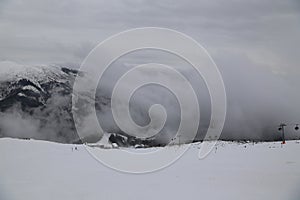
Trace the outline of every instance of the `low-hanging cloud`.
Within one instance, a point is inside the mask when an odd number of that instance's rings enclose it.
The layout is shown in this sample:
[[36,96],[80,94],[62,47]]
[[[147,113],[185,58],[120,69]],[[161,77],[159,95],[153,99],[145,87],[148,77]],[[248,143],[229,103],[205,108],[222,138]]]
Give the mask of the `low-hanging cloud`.
[[[292,125],[300,122],[298,109],[300,96],[295,86],[282,76],[271,72],[265,68],[253,68],[250,61],[247,65],[229,66],[219,66],[225,84],[227,95],[227,117],[221,139],[232,140],[276,140],[282,138],[277,129],[279,124],[283,122],[291,124],[287,131],[287,139],[298,139],[300,134],[292,129]],[[2,136],[22,138],[31,138],[61,142],[78,142],[78,136],[75,129],[71,112],[71,95],[63,95],[66,88],[57,87],[53,92],[51,96],[46,102],[45,106],[24,110],[20,104],[16,104],[0,114],[0,131]],[[172,55],[162,56],[160,52],[148,52],[134,54],[127,59],[121,59],[110,67],[99,83],[96,99],[96,107],[98,119],[105,132],[125,134],[116,124],[112,114],[110,100],[113,88],[119,77],[135,65],[149,62],[153,59],[160,59],[161,63],[172,65],[188,79],[192,85],[198,98],[201,114],[201,118],[197,140],[203,139],[210,121],[210,103],[209,94],[204,81],[194,72],[193,68]],[[180,108],[176,98],[167,88],[160,87],[153,85],[148,85],[136,91],[133,95],[129,104],[132,119],[138,124],[143,126],[149,123],[148,109],[154,104],[160,104],[164,106],[167,112],[168,116],[165,126],[155,139],[165,144],[176,134],[180,121]],[[99,135],[95,137],[98,133],[92,133],[94,121],[89,119],[88,114],[86,119],[92,123],[85,127],[87,137],[91,136],[94,141],[99,140]],[[155,76],[155,72],[154,73],[140,74],[138,78],[145,76]],[[153,56],[142,57],[145,53]],[[17,64],[17,70],[22,71]],[[241,63],[245,63],[242,57]],[[7,71],[9,67],[7,68],[1,72]],[[128,63],[133,60],[134,64]],[[51,69],[51,65],[46,68]],[[159,58],[155,55],[160,54]]]

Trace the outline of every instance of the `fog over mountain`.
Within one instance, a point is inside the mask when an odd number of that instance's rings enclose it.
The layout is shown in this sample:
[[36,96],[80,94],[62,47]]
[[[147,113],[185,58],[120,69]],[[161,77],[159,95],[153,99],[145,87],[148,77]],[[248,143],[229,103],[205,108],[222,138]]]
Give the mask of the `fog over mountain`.
[[[67,143],[76,143],[81,142],[76,132],[72,115],[72,87],[76,76],[88,78],[88,73],[80,72],[61,66],[27,66],[9,62],[1,62],[0,95],[0,133],[2,137],[31,138]],[[227,117],[221,139],[230,140],[277,140],[282,138],[277,129],[280,122],[296,123],[299,117],[299,95],[296,88],[290,86],[286,80],[278,78],[277,74],[270,74],[262,70],[253,70],[249,69],[246,77],[236,69],[227,69],[223,76],[227,91],[228,105]],[[155,144],[164,144],[174,137],[180,123],[180,107],[174,95],[164,88],[150,85],[140,89],[133,96],[130,105],[131,116],[138,125],[145,125],[149,123],[148,109],[151,105],[159,103],[165,107],[168,115],[165,126],[159,134],[154,138]],[[99,84],[96,100],[96,107],[98,119],[105,132],[127,135],[119,129],[112,116],[110,99],[113,87],[117,79],[132,66],[123,66],[116,63],[106,74]],[[204,82],[197,78],[190,67],[179,67],[183,65],[174,67],[186,76],[193,86],[200,102],[201,118],[198,134],[195,140],[203,140],[210,120],[210,103],[207,89]],[[89,142],[97,142],[103,135],[91,132],[86,134]],[[287,129],[287,139],[298,139],[300,134],[292,129]],[[141,76],[149,76],[149,74],[141,74]],[[86,98],[81,96],[78,98]]]

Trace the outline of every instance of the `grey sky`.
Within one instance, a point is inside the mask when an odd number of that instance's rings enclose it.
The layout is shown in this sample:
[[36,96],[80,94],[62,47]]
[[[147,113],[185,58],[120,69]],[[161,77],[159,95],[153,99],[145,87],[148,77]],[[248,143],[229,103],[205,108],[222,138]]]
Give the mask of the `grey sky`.
[[224,62],[225,58],[234,64],[236,56],[247,58],[246,62],[250,61],[253,65],[266,67],[275,73],[299,73],[298,63],[300,59],[298,55],[300,51],[300,25],[300,3],[296,0],[263,0],[245,1],[231,0],[227,1],[217,0],[184,0],[179,1],[165,0],[154,0],[150,1],[144,0],[113,0],[109,1],[89,0],[85,1],[51,0],[40,1],[36,0],[0,0],[0,60],[6,60],[24,63],[80,63],[89,51],[95,45],[111,35],[130,28],[146,26],[157,26],[171,28],[186,33],[205,46],[217,62]]

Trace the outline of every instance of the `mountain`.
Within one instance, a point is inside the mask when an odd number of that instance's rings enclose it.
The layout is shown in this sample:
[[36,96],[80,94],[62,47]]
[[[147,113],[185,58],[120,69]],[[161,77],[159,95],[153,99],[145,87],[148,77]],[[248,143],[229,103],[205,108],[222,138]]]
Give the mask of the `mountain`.
[[[82,99],[87,99],[86,96],[79,96],[83,94],[73,94],[73,86],[76,76],[83,78],[88,78],[86,74],[82,72],[62,66],[55,65],[51,66],[28,66],[18,65],[14,63],[6,62],[0,64],[0,137],[9,137],[27,139],[29,138],[42,140],[53,141],[63,143],[69,143],[96,142],[100,139],[99,134],[88,133],[86,138],[79,138],[75,126],[72,113],[72,95],[76,95]],[[134,146],[139,145],[143,146],[158,145],[153,140],[141,140],[127,135],[115,127],[112,120],[106,120],[103,130],[112,134],[107,133],[110,143],[114,143],[119,146]],[[110,98],[97,92],[95,106],[97,111],[100,116],[106,116],[110,106]]]
[[[47,140],[59,142],[69,143],[80,142],[75,130],[71,111],[72,107],[71,95],[73,83],[77,75],[82,75],[78,71],[59,66],[22,66],[11,63],[2,63],[0,79],[0,109],[1,113],[0,132],[2,137],[6,136],[24,138],[31,138]],[[28,130],[26,128],[34,125],[37,126]]]

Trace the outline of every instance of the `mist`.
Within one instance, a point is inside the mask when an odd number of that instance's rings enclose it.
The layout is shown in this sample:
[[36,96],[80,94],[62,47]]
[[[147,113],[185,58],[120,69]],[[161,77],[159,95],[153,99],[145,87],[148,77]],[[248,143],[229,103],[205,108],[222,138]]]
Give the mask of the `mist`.
[[[259,0],[248,2],[215,0],[211,1],[150,1],[99,1],[89,0],[84,2],[78,1],[46,1],[42,3],[30,0],[25,3],[13,1],[1,1],[0,12],[1,35],[0,40],[0,81],[7,79],[6,74],[11,74],[11,70],[22,74],[23,69],[34,66],[43,66],[51,70],[53,64],[74,69],[78,69],[86,56],[98,43],[114,34],[136,27],[161,27],[173,29],[185,33],[204,46],[218,66],[224,81],[227,97],[227,116],[221,139],[232,140],[280,140],[281,135],[277,128],[280,123],[288,123],[286,133],[287,139],[298,139],[300,134],[293,129],[294,125],[300,122],[299,70],[300,34],[299,19],[300,21],[299,2],[294,0],[281,1]],[[110,105],[110,98],[114,85],[123,74],[134,66],[151,62],[166,64],[177,69],[187,78],[195,90],[199,103],[201,117],[197,140],[203,139],[210,121],[211,105],[208,91],[202,77],[195,75],[193,68],[174,56],[159,52],[145,51],[136,53],[120,59],[113,64],[99,83],[96,99],[97,117],[105,132],[124,134],[116,124],[112,116]],[[70,113],[71,105],[71,97],[55,95],[47,101],[47,109],[35,108],[32,115],[17,105],[2,112],[0,125],[1,135],[29,137],[64,142],[70,142],[77,138]],[[160,141],[165,142],[170,140],[175,134],[180,122],[180,107],[174,95],[165,88],[149,85],[137,91],[133,96],[130,103],[131,116],[136,123],[143,126],[149,123],[148,109],[154,104],[162,104],[166,109],[168,117],[164,128],[157,136]],[[55,113],[62,105],[70,110],[65,113]],[[88,135],[94,122],[93,121],[85,128]],[[155,75],[141,73],[139,78]],[[39,76],[47,77],[46,73]],[[34,83],[34,77],[30,77]],[[162,116],[156,116],[158,120]]]
[[[300,134],[294,130],[295,124],[299,123],[300,119],[300,97],[299,90],[289,75],[278,74],[270,69],[255,65],[248,59],[241,56],[235,59],[239,61],[233,65],[228,65],[226,60],[215,60],[223,77],[227,95],[227,114],[224,129],[221,136],[222,140],[253,140],[257,141],[266,140],[281,140],[281,132],[277,130],[280,123],[288,123],[286,137],[289,139],[296,139],[300,138]],[[159,60],[159,63],[167,64],[173,67],[185,75],[192,85],[197,95],[201,114],[201,120],[196,140],[203,140],[210,121],[211,107],[209,94],[204,81],[188,64],[181,61],[176,56],[160,52],[148,51],[138,53],[135,53],[124,58],[113,64],[100,82],[99,92],[107,96],[111,96],[112,89],[119,77],[126,71],[139,64],[148,63]],[[180,120],[180,109],[175,97],[167,89],[148,85],[136,92],[131,100],[130,106],[131,116],[138,125],[146,125],[149,121],[148,110],[152,104],[160,103],[165,107],[168,114],[168,119],[162,132],[162,134],[174,136],[178,127]],[[107,110],[105,115],[98,114],[99,120],[110,121],[110,127],[115,127],[111,113]],[[151,76],[150,72],[147,74],[141,74],[141,76]]]
[[[240,63],[233,65],[221,65],[227,60],[216,60],[224,81],[227,95],[227,114],[224,129],[220,139],[227,140],[251,140],[260,141],[281,140],[281,133],[277,130],[280,123],[286,123],[290,125],[286,131],[286,139],[300,139],[300,134],[293,130],[293,125],[300,122],[300,115],[299,108],[300,96],[296,87],[289,78],[268,69],[251,65],[251,61],[245,62],[245,58],[240,57]],[[164,52],[152,50],[144,50],[139,52],[135,52],[120,58],[110,66],[99,83],[96,95],[96,109],[99,122],[105,132],[110,133],[130,134],[122,131],[116,124],[112,115],[110,98],[114,87],[117,81],[123,74],[134,66],[155,61],[172,66],[186,77],[193,87],[198,99],[201,117],[200,124],[196,140],[202,140],[205,136],[210,121],[211,109],[210,97],[204,81],[201,76],[197,75],[192,67],[174,55]],[[47,106],[42,109],[38,108],[29,112],[16,105],[0,114],[0,128],[2,136],[22,138],[30,138],[62,142],[73,142],[78,139],[70,112],[71,96],[66,96],[55,93],[47,101]],[[161,104],[166,109],[168,117],[164,127],[155,138],[162,143],[168,143],[176,134],[180,121],[180,107],[175,96],[166,88],[155,85],[147,85],[134,92],[129,105],[132,119],[140,126],[146,126],[150,121],[148,110],[153,104]],[[13,71],[19,74],[29,67],[5,62],[1,64],[2,79],[4,74]],[[94,138],[100,139],[102,133],[91,133],[92,121],[86,128],[86,135],[101,134]],[[143,79],[143,76],[158,76],[154,73],[141,74],[135,78]],[[87,72],[84,78],[88,79],[89,75]],[[49,69],[54,68],[50,66],[43,66]],[[154,118],[160,119],[161,115]],[[88,120],[89,114],[85,114]],[[63,110],[62,107],[69,107]]]

